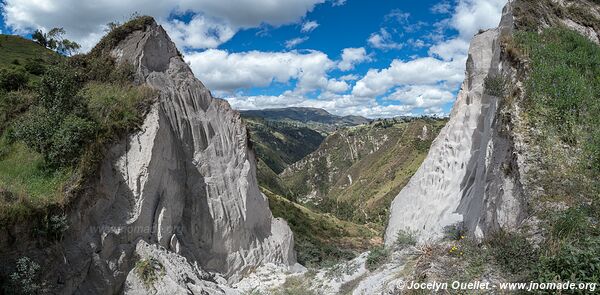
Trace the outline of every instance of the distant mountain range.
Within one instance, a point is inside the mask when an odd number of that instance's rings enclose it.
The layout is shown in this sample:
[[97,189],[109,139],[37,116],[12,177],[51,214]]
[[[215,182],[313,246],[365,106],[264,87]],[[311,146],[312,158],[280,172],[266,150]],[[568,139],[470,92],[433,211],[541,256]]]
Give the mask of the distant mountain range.
[[[244,117],[258,117],[266,120],[281,121],[287,121],[303,123],[309,125],[314,125],[313,127],[328,125],[329,127],[344,126],[354,126],[369,123],[371,120],[361,116],[340,116],[334,115],[323,109],[304,107],[290,107],[288,108],[277,108],[258,110],[243,110],[239,113]],[[329,130],[332,128],[324,128]]]

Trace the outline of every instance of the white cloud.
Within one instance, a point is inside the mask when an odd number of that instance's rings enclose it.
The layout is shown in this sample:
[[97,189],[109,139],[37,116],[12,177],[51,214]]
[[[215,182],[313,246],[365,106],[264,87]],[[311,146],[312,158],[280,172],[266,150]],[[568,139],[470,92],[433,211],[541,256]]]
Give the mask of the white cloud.
[[508,0],[460,0],[453,16],[450,22],[451,26],[459,32],[461,38],[465,40],[470,40],[480,29],[496,27],[500,21],[502,9]]
[[403,87],[396,90],[393,93],[386,97],[387,100],[393,100],[402,102],[404,105],[408,105],[415,108],[427,108],[438,107],[453,100],[454,96],[449,90],[443,88],[443,86],[435,85],[411,85],[409,86]]
[[318,22],[314,21],[310,21],[306,22],[302,25],[301,32],[306,33],[310,32],[317,28],[319,26]]
[[422,84],[437,84],[444,81],[457,86],[463,79],[464,65],[467,59],[456,60],[452,62],[447,62],[431,57],[420,58],[409,61],[393,60],[391,64],[388,68],[379,70],[373,69],[369,70],[361,80],[357,81],[352,91],[353,95],[358,96],[378,96],[386,93],[392,88],[403,85]]
[[370,45],[374,48],[385,50],[394,49],[398,49],[402,48],[402,44],[397,43],[393,40],[391,35],[385,28],[381,28],[379,32],[371,34],[367,41]]
[[371,58],[366,52],[365,48],[362,47],[358,48],[347,48],[343,49],[342,54],[342,58],[338,65],[338,68],[343,71],[347,71],[353,69],[355,65],[363,62],[371,60]]
[[256,87],[268,87],[272,82],[287,83],[293,80],[297,80],[295,93],[304,93],[320,89],[330,89],[338,91],[344,87],[348,88],[348,85],[344,86],[338,81],[332,80],[327,77],[327,72],[334,68],[335,64],[324,53],[316,51],[264,52],[255,51],[236,53],[230,53],[224,50],[210,49],[203,52],[187,53],[185,55],[197,77],[213,91],[225,91],[232,92],[238,89]]
[[384,19],[387,21],[394,20],[398,22],[399,23],[403,24],[407,23],[410,16],[410,13],[404,12],[398,9],[395,9],[386,15]]
[[341,6],[345,5],[346,1],[347,0],[333,0],[332,2],[332,6]]
[[[356,82],[352,90],[352,95],[359,97],[374,97],[383,96],[384,101],[398,101],[410,109],[417,108],[423,109],[425,113],[439,113],[441,107],[452,100],[452,93],[464,79],[464,71],[470,40],[478,30],[497,26],[500,20],[501,12],[506,0],[458,0],[455,12],[449,19],[439,22],[433,35],[442,36],[442,32],[448,28],[458,31],[458,36],[450,39],[438,38],[431,38],[435,43],[429,49],[429,57],[415,58],[409,61],[393,60],[389,67],[382,69],[370,69],[366,75]],[[384,29],[378,34],[374,34],[368,39],[371,45],[385,44],[384,40],[392,40]],[[445,13],[450,10],[443,2],[432,9],[435,13]],[[426,45],[423,41],[408,40],[407,43],[416,47]]]
[[309,39],[309,37],[299,37],[297,38],[291,39],[286,41],[285,43],[285,47],[289,49],[293,48]]
[[463,57],[469,49],[469,42],[459,38],[451,39],[435,45],[429,48],[429,54],[442,58],[444,60],[449,61],[457,57]]
[[349,85],[344,81],[342,79],[342,81],[334,79],[330,79],[325,90],[330,92],[337,93],[341,93],[346,91],[349,89]]
[[347,74],[349,75],[344,75],[338,78],[341,80],[346,81],[354,81],[359,79],[359,76],[355,74]]
[[447,14],[451,12],[452,7],[449,1],[443,1],[441,2],[440,2],[431,7],[431,12],[438,14]]
[[181,47],[202,48],[215,48],[229,40],[235,35],[236,31],[232,26],[226,23],[223,23],[216,19],[212,19],[201,15],[195,15],[189,23],[187,23],[177,20],[173,20],[172,22],[164,23],[164,26],[172,40]]
[[424,40],[420,39],[411,39],[407,40],[407,43],[414,48],[415,48],[419,49],[427,46],[427,45]]
[[[2,8],[5,24],[18,33],[27,33],[39,28],[47,30],[54,27],[64,27],[67,32],[67,37],[81,43],[88,50],[102,36],[105,23],[113,21],[123,21],[136,12],[141,14],[154,16],[160,22],[168,27],[171,34],[180,35],[177,39],[179,47],[186,46],[204,48],[214,47],[230,39],[232,35],[244,28],[258,27],[264,24],[276,26],[298,22],[318,4],[326,2],[323,0],[232,0],[228,1],[216,0],[140,0],[122,1],[116,0],[94,1],[69,0],[53,1],[26,0],[5,0]],[[192,12],[194,16],[189,23],[174,22],[168,25],[169,15]],[[198,40],[207,36],[211,39],[207,41]],[[198,34],[194,36],[186,34]]]

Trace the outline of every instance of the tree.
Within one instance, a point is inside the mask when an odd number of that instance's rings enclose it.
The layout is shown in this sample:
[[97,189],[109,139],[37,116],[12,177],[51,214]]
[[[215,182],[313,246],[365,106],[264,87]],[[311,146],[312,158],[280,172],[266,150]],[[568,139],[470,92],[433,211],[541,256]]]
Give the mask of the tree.
[[37,29],[32,35],[32,40],[37,43],[47,48],[48,48],[48,42],[46,34],[44,34],[41,30]]
[[71,55],[77,52],[81,47],[79,44],[73,41],[66,39],[63,36],[67,33],[63,28],[53,28],[47,33],[45,33],[41,30],[36,30],[32,35],[32,40],[45,47],[52,50],[64,55]]

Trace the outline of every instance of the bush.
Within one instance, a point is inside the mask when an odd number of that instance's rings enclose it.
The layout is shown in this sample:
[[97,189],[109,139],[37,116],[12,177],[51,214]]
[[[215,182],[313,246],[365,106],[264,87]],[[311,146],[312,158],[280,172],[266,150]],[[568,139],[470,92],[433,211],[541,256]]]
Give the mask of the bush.
[[93,140],[96,130],[96,126],[92,121],[72,115],[69,115],[61,122],[60,126],[52,136],[50,143],[50,150],[45,154],[48,164],[53,167],[65,167],[76,163],[79,159],[86,145]]
[[81,155],[84,148],[94,137],[96,130],[96,125],[90,120],[73,115],[69,115],[64,118],[59,117],[59,115],[48,112],[45,108],[36,108],[13,126],[13,137],[17,140],[21,141],[38,153],[42,154],[47,165],[51,168],[58,168],[68,166],[77,162]]
[[150,25],[154,23],[154,19],[149,16],[136,16],[130,20],[126,23],[118,27],[114,27],[108,34],[104,36],[96,46],[91,50],[90,55],[93,56],[100,56],[108,51],[113,49],[117,44],[123,40],[132,32],[139,30],[144,30],[146,26]]
[[575,239],[580,236],[585,235],[585,231],[588,225],[587,218],[582,210],[575,208],[570,208],[565,211],[559,214],[553,224],[552,233],[554,236],[560,239],[571,238]]
[[22,257],[17,260],[15,272],[10,275],[10,279],[13,289],[7,290],[7,293],[11,293],[33,295],[43,294],[47,292],[45,285],[47,283],[40,281],[40,266],[28,257]]
[[504,97],[506,92],[507,82],[505,78],[500,75],[496,75],[498,76],[489,76],[485,78],[484,83],[484,93],[488,95],[499,97]]
[[148,258],[150,259],[145,259],[139,260],[136,264],[135,268],[135,272],[142,281],[147,288],[152,287],[153,283],[157,280],[162,276],[163,276],[165,271],[164,267],[157,259],[153,258]]
[[82,105],[82,99],[76,95],[81,87],[81,79],[76,72],[71,69],[66,65],[51,66],[41,79],[37,91],[41,106],[50,112],[62,115],[72,113],[81,113]]
[[28,78],[27,74],[23,71],[19,69],[14,69],[0,69],[0,90],[9,91],[13,91],[22,89],[26,86],[28,82]]
[[27,72],[33,75],[39,76],[44,74],[46,71],[46,66],[44,60],[40,59],[41,58],[37,58],[35,59],[27,59],[25,62],[24,67]]
[[6,94],[0,93],[0,133],[4,128],[6,123],[7,123],[16,116],[21,113],[27,110],[33,102],[35,98],[32,92],[26,91],[12,91],[14,92],[4,93]]
[[384,264],[388,258],[390,254],[390,251],[383,246],[379,246],[374,248],[369,252],[369,253],[367,257],[366,264],[366,268],[371,271],[375,270],[376,269],[380,266]]
[[497,263],[505,270],[512,274],[519,274],[526,273],[531,270],[538,256],[537,252],[524,236],[516,233],[511,233],[500,230],[492,235],[486,242],[490,247],[491,253]]
[[407,246],[412,246],[416,245],[417,242],[415,234],[413,232],[402,230],[401,230],[397,233],[395,243],[394,245],[398,248],[403,248]]
[[549,256],[542,256],[536,270],[536,277],[539,282],[563,282],[568,280],[574,282],[596,282],[600,281],[600,248],[600,240],[597,236],[580,241],[576,246],[568,242],[562,244],[559,251],[555,255]]
[[463,239],[467,232],[466,228],[462,222],[459,223],[447,226],[444,228],[445,238],[453,240],[458,241]]

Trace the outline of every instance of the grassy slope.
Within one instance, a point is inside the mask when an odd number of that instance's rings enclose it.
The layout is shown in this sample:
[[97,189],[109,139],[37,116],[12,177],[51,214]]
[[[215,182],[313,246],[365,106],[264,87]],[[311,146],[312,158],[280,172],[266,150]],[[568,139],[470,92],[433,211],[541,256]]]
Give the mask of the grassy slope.
[[249,128],[251,138],[258,157],[277,174],[281,173],[287,166],[301,159],[313,151],[316,150],[325,137],[312,129],[283,122],[269,121],[255,117],[244,117],[245,125]]
[[56,54],[40,45],[31,41],[32,40],[25,39],[19,36],[9,35],[0,35],[0,68],[9,67],[13,65],[15,60],[18,60],[18,64],[24,64],[27,59],[35,59],[39,58],[46,59],[56,56]]
[[[387,219],[389,204],[418,168],[425,157],[432,141],[446,121],[418,119],[410,122],[389,123],[387,127],[374,124],[342,130],[328,137],[319,149],[282,175],[283,182],[300,198],[316,190],[322,199],[312,203],[313,206],[327,212],[333,212],[339,217],[359,223],[372,223],[381,230]],[[419,140],[424,125],[428,125],[428,138],[424,141]]]
[[324,265],[344,259],[354,258],[355,253],[364,251],[382,243],[379,233],[365,226],[341,220],[329,214],[318,213],[263,188],[263,192],[267,195],[272,212],[275,217],[280,217],[286,220],[294,233],[295,245],[299,262],[307,266],[313,266]]
[[534,185],[543,189],[537,194],[532,194],[535,204],[531,212],[542,219],[546,238],[541,247],[540,257],[532,260],[533,278],[538,280],[567,279],[578,281],[597,281],[600,277],[600,259],[598,255],[600,248],[600,179],[600,63],[600,47],[577,33],[564,28],[556,27],[544,30],[540,33],[520,32],[514,37],[522,52],[527,52],[530,68],[525,86],[527,95],[523,103],[527,128],[526,133],[541,155],[538,163],[534,163],[526,177]]
[[[124,132],[135,129],[140,121],[140,116],[144,111],[141,106],[154,96],[154,92],[142,86],[135,86],[125,83],[115,83],[90,81],[80,89],[79,95],[83,98],[90,115],[99,126],[97,136],[85,151],[78,165],[56,169],[47,169],[42,156],[22,143],[9,141],[7,134],[13,123],[23,117],[37,101],[36,86],[32,81],[39,81],[40,77],[29,74],[29,86],[25,89],[8,93],[0,93],[0,152],[0,224],[26,218],[29,213],[43,209],[50,205],[60,204],[65,201],[64,188],[75,176],[92,167],[100,153],[101,145],[119,136]],[[26,60],[33,60],[44,67],[48,67],[62,59],[57,54],[29,40],[16,36],[0,35],[0,68],[21,68]],[[20,60],[14,64],[12,60]]]
[[[577,33],[556,24],[549,28],[539,22],[551,20],[555,13],[581,23],[591,18],[589,8],[573,5],[565,9],[550,1],[518,1],[518,30],[511,39],[504,40],[505,55],[518,70],[523,87],[512,84],[503,99],[500,119],[525,141],[526,174],[522,176],[527,186],[528,212],[536,222],[527,222],[520,227],[496,232],[481,243],[462,238],[434,248],[414,269],[427,268],[436,265],[438,276],[416,273],[415,279],[426,276],[430,279],[474,281],[496,275],[509,281],[558,282],[597,282],[600,278],[600,171],[600,56],[600,47]],[[588,294],[582,290],[563,290],[563,294]],[[600,24],[597,18],[595,24]]]

